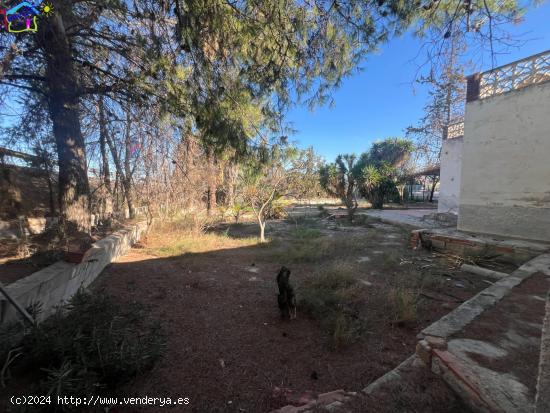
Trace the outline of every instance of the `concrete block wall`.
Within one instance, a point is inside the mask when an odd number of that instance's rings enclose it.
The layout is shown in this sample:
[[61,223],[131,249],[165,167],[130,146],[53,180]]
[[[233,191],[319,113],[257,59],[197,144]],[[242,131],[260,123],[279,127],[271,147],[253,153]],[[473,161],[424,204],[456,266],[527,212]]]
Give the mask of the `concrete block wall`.
[[[78,264],[72,264],[60,261],[31,275],[6,286],[6,291],[24,308],[36,303],[41,303],[40,321],[52,314],[58,306],[68,301],[81,287],[86,288],[95,280],[106,266],[117,258],[125,254],[132,245],[139,240],[146,229],[146,222],[141,222],[129,228],[117,232],[93,244],[92,248],[86,253],[82,263]],[[19,315],[14,307],[0,294],[0,324],[8,323],[19,319]]]

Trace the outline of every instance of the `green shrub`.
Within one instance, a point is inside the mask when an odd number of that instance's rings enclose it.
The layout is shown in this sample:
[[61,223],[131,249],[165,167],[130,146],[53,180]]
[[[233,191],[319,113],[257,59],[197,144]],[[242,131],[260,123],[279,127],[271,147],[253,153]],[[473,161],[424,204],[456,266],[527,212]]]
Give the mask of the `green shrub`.
[[291,234],[294,238],[301,239],[308,239],[317,238],[321,236],[321,231],[317,229],[304,227],[298,227],[293,230],[292,230]]
[[239,202],[235,202],[230,208],[230,212],[234,219],[235,224],[239,224],[239,221],[242,216],[248,213],[252,212],[252,209],[248,206],[243,203]]

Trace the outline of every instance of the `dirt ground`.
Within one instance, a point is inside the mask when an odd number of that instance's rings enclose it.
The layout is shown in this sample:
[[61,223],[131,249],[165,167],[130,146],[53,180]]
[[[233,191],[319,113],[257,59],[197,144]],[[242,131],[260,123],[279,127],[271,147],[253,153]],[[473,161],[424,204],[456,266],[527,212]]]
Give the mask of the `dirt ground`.
[[[56,262],[59,258],[54,256],[50,257],[44,253],[34,254],[25,258],[20,258],[19,243],[15,240],[5,239],[0,241],[0,282],[6,285],[28,276],[41,269]],[[29,237],[31,244],[34,237]],[[32,250],[35,247],[31,246]]]
[[[442,379],[423,366],[410,366],[400,373],[401,378],[385,384],[372,394],[368,395],[359,395],[348,402],[341,408],[337,409],[331,413],[386,413],[407,412],[430,413],[473,413],[445,383]],[[327,409],[319,408],[314,413],[328,413]]]
[[[227,241],[207,245],[198,239],[174,248],[174,239],[161,232],[152,236],[118,262],[108,267],[94,285],[95,291],[112,295],[121,302],[139,302],[147,306],[152,318],[159,320],[166,334],[167,346],[164,357],[151,372],[135,379],[122,393],[137,396],[190,397],[190,412],[265,412],[286,405],[288,400],[280,393],[298,395],[308,392],[320,393],[342,388],[348,391],[358,391],[402,361],[414,351],[417,333],[486,286],[486,282],[458,270],[454,260],[424,251],[413,251],[408,247],[409,230],[369,220],[353,225],[314,218],[302,223],[298,214],[293,220],[271,222],[268,228],[269,243],[261,245],[251,242],[249,237],[258,234],[254,223],[221,226],[213,230]],[[329,345],[326,333],[319,322],[298,309],[297,320],[282,321],[277,306],[276,273],[283,264],[292,270],[291,280],[297,288],[298,297],[302,282],[330,265],[353,264],[366,307],[367,330],[358,341],[336,350]],[[398,285],[414,294],[418,314],[411,323],[396,323],[386,311],[387,288]],[[303,233],[315,236],[312,240],[302,238]]]

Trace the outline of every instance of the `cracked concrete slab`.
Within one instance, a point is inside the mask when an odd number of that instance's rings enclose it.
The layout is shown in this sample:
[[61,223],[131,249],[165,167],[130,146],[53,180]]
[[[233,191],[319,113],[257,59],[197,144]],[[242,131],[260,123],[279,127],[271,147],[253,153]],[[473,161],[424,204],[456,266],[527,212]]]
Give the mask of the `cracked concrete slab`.
[[[428,335],[447,338],[454,333],[459,331],[467,325],[484,311],[492,306],[523,281],[538,271],[544,272],[540,269],[550,264],[550,254],[544,254],[524,264],[509,276],[501,279],[458,307],[453,311],[442,318],[425,329],[419,335],[419,339]],[[550,268],[548,268],[549,273],[545,273],[550,276]]]
[[[540,270],[546,261],[544,256],[522,267],[518,276],[511,276],[504,280],[506,285],[495,288],[490,287],[449,315],[443,324],[422,331],[425,338],[427,332],[444,335],[454,330],[451,334],[445,336],[446,346],[432,347],[425,339],[426,345],[420,346],[434,373],[439,374],[464,400],[473,410],[481,412],[505,412],[522,413],[532,412],[535,406],[535,400],[541,400],[540,389],[537,380],[545,385],[545,380],[550,381],[550,372],[541,380],[541,374],[536,374],[539,368],[539,348],[542,359],[549,349],[543,351],[544,341],[542,321],[545,315],[545,303],[537,299],[542,291],[547,291],[550,286],[550,278]],[[546,401],[541,401],[543,406],[540,411],[548,412]],[[480,302],[480,297],[484,297],[485,303]],[[550,393],[546,388],[543,393]]]

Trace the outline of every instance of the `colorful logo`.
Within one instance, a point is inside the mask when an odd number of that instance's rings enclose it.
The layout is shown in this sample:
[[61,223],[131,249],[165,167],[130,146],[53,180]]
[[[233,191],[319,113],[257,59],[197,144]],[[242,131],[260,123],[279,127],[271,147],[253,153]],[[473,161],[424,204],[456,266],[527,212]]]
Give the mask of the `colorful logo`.
[[0,9],[0,27],[4,27],[5,30],[11,33],[34,32],[38,31],[37,17],[41,15],[50,16],[53,12],[53,6],[48,1],[41,5],[42,1],[32,2],[24,1],[8,9]]

